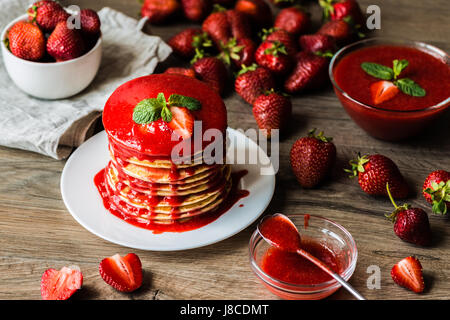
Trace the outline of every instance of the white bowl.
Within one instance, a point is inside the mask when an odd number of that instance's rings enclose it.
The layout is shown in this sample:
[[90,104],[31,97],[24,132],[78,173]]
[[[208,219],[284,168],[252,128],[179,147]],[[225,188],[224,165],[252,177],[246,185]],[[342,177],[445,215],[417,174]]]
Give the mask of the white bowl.
[[22,90],[32,96],[43,99],[63,99],[74,95],[85,89],[92,81],[97,73],[100,65],[102,53],[102,38],[100,37],[93,48],[82,56],[68,61],[44,63],[25,60],[14,56],[6,46],[3,41],[6,37],[7,32],[16,22],[28,20],[26,14],[19,17],[6,26],[1,35],[3,61],[9,75],[16,85]]

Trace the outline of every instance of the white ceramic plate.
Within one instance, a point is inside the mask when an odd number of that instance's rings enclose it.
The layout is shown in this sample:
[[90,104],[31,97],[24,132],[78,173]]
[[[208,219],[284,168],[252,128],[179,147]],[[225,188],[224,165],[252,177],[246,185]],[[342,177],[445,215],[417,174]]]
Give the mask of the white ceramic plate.
[[63,170],[61,180],[61,191],[63,200],[69,212],[87,230],[108,241],[124,246],[143,250],[164,251],[170,251],[190,249],[205,246],[229,238],[244,229],[256,220],[265,210],[272,198],[275,186],[275,175],[260,175],[261,163],[271,165],[266,153],[253,141],[240,132],[229,128],[228,137],[238,142],[232,145],[233,151],[244,151],[248,154],[259,154],[260,159],[259,164],[232,164],[232,171],[248,170],[248,174],[242,178],[239,187],[250,192],[248,196],[239,200],[233,207],[213,222],[201,228],[185,232],[167,232],[160,234],[155,234],[151,231],[128,224],[107,211],[93,181],[94,177],[110,160],[107,144],[106,132],[102,131],[85,142],[74,152],[68,160]]

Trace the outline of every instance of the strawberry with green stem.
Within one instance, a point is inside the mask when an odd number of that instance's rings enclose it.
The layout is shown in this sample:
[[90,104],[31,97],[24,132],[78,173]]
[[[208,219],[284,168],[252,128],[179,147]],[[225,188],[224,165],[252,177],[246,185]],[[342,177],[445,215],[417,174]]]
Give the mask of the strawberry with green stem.
[[408,203],[398,207],[393,198],[389,188],[389,182],[386,185],[386,190],[390,200],[395,209],[391,214],[384,215],[389,219],[394,222],[394,231],[397,236],[404,241],[422,246],[426,246],[430,245],[432,238],[432,234],[427,213],[422,208],[412,208]]
[[201,109],[201,104],[197,99],[190,97],[177,94],[171,94],[167,101],[163,93],[159,93],[156,98],[145,99],[139,102],[135,107],[133,111],[133,121],[138,124],[142,125],[157,121],[164,121],[167,125],[170,128],[185,140],[190,138],[192,136],[194,123],[194,117],[190,111],[195,111]]
[[323,16],[325,20],[342,20],[349,17],[353,20],[355,24],[362,26],[364,23],[364,16],[358,3],[356,0],[319,0],[319,4],[323,9]]
[[235,80],[235,91],[247,102],[251,104],[261,95],[265,92],[275,87],[275,81],[271,73],[266,68],[260,67],[256,64],[249,65],[251,66],[242,65],[242,69],[239,71]]
[[396,96],[400,91],[406,94],[416,97],[424,97],[426,94],[426,90],[409,78],[399,78],[403,70],[407,68],[409,64],[408,60],[402,59],[403,60],[394,59],[392,68],[379,64],[371,62],[362,62],[361,67],[365,72],[371,76],[383,80],[373,83],[370,87],[372,99],[375,104],[379,104],[389,100]]
[[261,66],[266,68],[276,74],[285,74],[288,70],[291,65],[291,57],[289,56],[285,46],[281,42],[277,41],[267,41],[262,42],[258,48],[255,53],[255,60],[257,64]]
[[425,198],[428,202],[432,204],[432,209],[433,213],[445,215],[450,207],[450,172],[442,170],[436,170],[428,175],[424,183],[423,188],[423,194]]

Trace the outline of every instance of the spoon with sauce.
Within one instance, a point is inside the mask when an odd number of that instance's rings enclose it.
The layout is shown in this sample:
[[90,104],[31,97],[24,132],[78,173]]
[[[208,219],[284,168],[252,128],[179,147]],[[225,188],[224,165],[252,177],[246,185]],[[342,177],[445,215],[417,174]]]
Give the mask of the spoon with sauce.
[[367,300],[348,283],[340,276],[329,268],[329,267],[308,252],[302,249],[300,235],[295,225],[287,216],[278,213],[271,216],[265,216],[257,226],[258,231],[265,241],[266,241],[273,246],[281,250],[289,252],[294,252],[309,260],[325,272],[331,276],[337,281],[354,296],[359,300]]

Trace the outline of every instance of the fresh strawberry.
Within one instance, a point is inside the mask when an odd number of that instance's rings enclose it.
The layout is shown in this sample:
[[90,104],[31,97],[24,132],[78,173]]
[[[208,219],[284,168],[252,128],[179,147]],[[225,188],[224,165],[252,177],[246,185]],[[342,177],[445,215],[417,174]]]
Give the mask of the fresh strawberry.
[[235,10],[244,14],[248,16],[255,25],[256,29],[269,26],[272,24],[273,19],[271,10],[268,4],[263,0],[238,0],[235,6]]
[[237,40],[251,37],[250,25],[243,14],[234,10],[228,10],[215,12],[209,15],[204,21],[202,25],[202,29],[209,34],[210,37],[213,41],[218,49],[229,42],[231,38],[235,38]]
[[212,9],[212,0],[181,0],[181,4],[183,11],[184,15],[187,19],[191,21],[198,22],[202,20],[209,14]]
[[193,68],[195,72],[197,78],[205,82],[211,86],[215,90],[220,94],[222,94],[225,88],[227,82],[228,76],[227,70],[224,64],[220,59],[213,57],[205,57],[198,60],[193,64]]
[[335,163],[336,157],[336,148],[330,137],[325,137],[322,131],[315,135],[315,128],[309,132],[307,137],[299,138],[293,145],[290,152],[290,162],[292,170],[297,180],[302,187],[307,188],[311,188],[315,187],[327,177],[331,171]]
[[280,10],[275,20],[274,27],[280,29],[284,30],[291,34],[295,36],[305,33],[308,29],[311,23],[309,15],[299,7],[291,7]]
[[42,276],[41,281],[41,295],[43,300],[66,300],[70,298],[75,292],[81,288],[83,281],[83,277],[82,273],[78,270],[67,267],[63,267],[61,270],[47,269]]
[[139,288],[142,284],[143,275],[141,262],[138,256],[132,252],[123,257],[117,254],[102,260],[99,266],[99,272],[104,281],[118,291],[127,292],[131,292]]
[[326,57],[308,52],[302,51],[297,54],[295,67],[291,73],[286,79],[284,83],[284,90],[289,93],[297,93],[307,89],[318,89],[322,87],[326,84],[328,79],[327,72],[329,61]]
[[253,107],[252,109],[254,117],[258,125],[259,129],[261,129],[267,137],[271,137],[272,130],[276,129],[283,131],[288,123],[292,113],[292,105],[289,98],[272,90],[259,96],[253,103]]
[[360,25],[360,26],[364,24],[364,16],[358,3],[356,0],[319,0],[319,3],[322,7],[324,11],[324,18],[334,20],[342,20],[345,18],[350,18],[356,24]]
[[439,214],[446,214],[450,207],[450,172],[442,170],[438,170],[429,174],[424,183],[423,188],[423,194],[425,198],[428,202],[432,204],[432,209],[434,213]]
[[249,39],[241,39],[237,40],[233,37],[227,44],[221,47],[221,52],[219,55],[219,57],[225,64],[230,65],[232,60],[236,67],[243,65],[251,65],[254,61],[254,56],[256,49],[256,45],[253,40]]
[[174,53],[183,57],[190,58],[194,56],[195,52],[194,41],[194,37],[203,33],[200,28],[187,28],[176,34],[169,39],[168,44],[172,49]]
[[381,80],[371,84],[370,89],[373,103],[375,104],[379,104],[386,101],[391,99],[397,95],[399,91],[398,87],[392,82],[391,81]]
[[174,67],[170,67],[169,69],[168,67],[164,73],[169,74],[178,74],[186,76],[193,78],[197,78],[195,76],[195,71],[191,68],[184,68]]
[[262,40],[265,41],[272,41],[272,42],[276,41],[282,43],[286,49],[288,55],[292,57],[294,57],[297,52],[297,46],[296,42],[294,38],[291,34],[286,31],[282,29],[272,28],[268,29],[263,29],[262,32]]
[[259,67],[255,64],[248,67],[244,65],[236,78],[235,83],[235,90],[247,103],[253,104],[256,99],[265,92],[275,87],[275,82],[270,72],[266,68]]
[[53,31],[57,24],[62,21],[66,22],[70,16],[59,3],[52,1],[46,2],[41,2],[34,5],[32,7],[35,11],[35,16],[29,14],[29,17],[32,17],[33,19],[43,31],[48,32]]
[[389,190],[389,183],[386,187],[389,198],[396,209],[392,213],[385,216],[394,222],[394,232],[399,238],[407,242],[422,246],[426,246],[431,243],[432,235],[427,213],[423,209],[417,208],[411,208],[407,203],[401,206],[397,206]]
[[83,34],[92,37],[97,37],[100,35],[101,29],[100,31],[101,24],[100,19],[96,11],[95,11],[91,9],[81,9],[80,14],[81,30]]
[[29,6],[28,10],[27,8],[28,21],[31,22],[35,23],[36,21],[37,9],[42,5],[46,3],[55,2],[52,0],[45,0],[41,1],[38,1]]
[[377,195],[388,196],[386,188],[386,184],[389,184],[391,194],[396,198],[406,198],[409,192],[409,188],[396,164],[390,159],[385,156],[378,154],[362,156],[358,155],[357,159],[350,161],[351,169],[343,169],[347,172],[351,173],[351,177],[358,177],[358,181],[363,191],[370,195]]
[[172,120],[168,123],[168,127],[170,128],[185,140],[189,139],[193,135],[194,123],[195,119],[191,112],[187,108],[181,107],[171,106],[170,111],[172,115]]
[[149,22],[157,24],[157,23],[161,23],[167,20],[168,18],[173,16],[181,8],[180,3],[176,0],[145,0],[142,6],[141,11],[141,17],[147,17]]
[[425,287],[423,277],[422,266],[419,260],[416,257],[410,256],[403,259],[394,266],[391,271],[391,276],[394,282],[401,286],[406,288],[414,292],[419,293],[423,292]]
[[322,26],[317,33],[319,34],[326,35],[333,37],[336,43],[340,46],[348,44],[352,40],[354,39],[355,35],[354,29],[350,25],[350,24],[343,20],[331,20],[322,25]]
[[277,41],[266,41],[268,40],[262,42],[255,52],[255,59],[256,63],[262,67],[264,67],[276,74],[285,74],[292,65],[292,61],[290,55],[289,57],[285,46],[281,42]]
[[15,23],[8,32],[6,41],[7,45],[12,53],[16,56],[22,59],[33,61],[37,61],[41,60],[44,56],[45,52],[45,38],[43,32],[35,25],[30,22],[22,21]]
[[57,61],[62,61],[74,59],[84,54],[85,50],[85,44],[78,30],[74,29],[70,29],[67,27],[67,23],[64,21],[57,24],[54,30],[49,37],[47,41],[47,52]]
[[328,52],[335,52],[336,48],[336,44],[334,38],[330,36],[326,35],[318,34],[309,34],[300,36],[299,41],[300,46],[303,51],[312,52],[312,53],[319,52],[323,53]]

